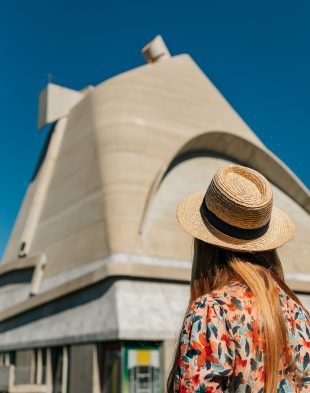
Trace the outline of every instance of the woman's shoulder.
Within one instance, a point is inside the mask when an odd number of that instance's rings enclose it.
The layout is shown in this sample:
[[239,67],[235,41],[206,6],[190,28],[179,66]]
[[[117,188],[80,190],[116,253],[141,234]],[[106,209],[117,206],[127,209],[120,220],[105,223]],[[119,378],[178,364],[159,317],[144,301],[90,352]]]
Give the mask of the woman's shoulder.
[[[230,322],[232,326],[238,325],[239,323],[252,325],[254,321],[259,320],[259,314],[255,296],[246,284],[239,281],[235,281],[200,296],[192,303],[189,309],[189,313],[193,316],[213,315],[223,317]],[[289,332],[291,335],[297,331],[307,333],[307,340],[310,341],[310,322],[309,313],[293,299],[281,288],[276,283],[278,297],[285,321],[289,326]]]
[[[210,306],[218,305],[226,308],[228,307],[230,311],[240,311],[243,309],[247,309],[251,306],[255,307],[256,303],[254,294],[246,284],[240,281],[234,281],[200,296],[192,303],[191,308],[193,310]],[[284,312],[288,311],[290,313],[303,314],[302,319],[309,319],[309,313],[291,297],[275,282],[275,287],[278,294],[278,298],[281,306]]]
[[308,356],[309,358],[310,338],[310,315],[308,311],[300,304],[294,299],[287,294],[283,289],[278,287],[278,292],[280,304],[283,311],[284,319],[288,327],[289,338],[292,340],[294,336],[295,337],[304,338],[308,352]]
[[253,305],[254,299],[254,295],[247,286],[247,285],[239,281],[234,282],[230,283],[204,294],[196,299],[191,305],[190,310],[194,312],[205,309],[209,307],[216,308],[222,308],[227,312],[234,311],[246,309],[251,305]]

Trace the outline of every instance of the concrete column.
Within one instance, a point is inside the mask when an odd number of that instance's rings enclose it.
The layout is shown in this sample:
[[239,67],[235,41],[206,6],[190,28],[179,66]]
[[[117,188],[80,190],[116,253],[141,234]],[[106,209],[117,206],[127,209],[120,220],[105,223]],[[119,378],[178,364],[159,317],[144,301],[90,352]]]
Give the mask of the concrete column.
[[35,383],[38,384],[42,384],[42,351],[41,349],[37,349],[37,358],[36,369],[37,367],[36,379]]
[[46,384],[48,388],[47,391],[47,393],[52,393],[53,388],[52,377],[52,366],[51,355],[51,351],[48,347],[46,354]]
[[98,347],[99,346],[95,345],[93,347],[93,368],[92,366],[93,372],[93,386],[92,393],[101,393],[100,386],[99,364],[98,355]]
[[68,347],[64,346],[66,347],[63,347],[63,355],[62,374],[62,393],[67,393],[68,387],[68,367],[69,361],[68,356]]
[[7,351],[5,360],[5,364],[8,368],[10,365],[10,353],[8,352]]

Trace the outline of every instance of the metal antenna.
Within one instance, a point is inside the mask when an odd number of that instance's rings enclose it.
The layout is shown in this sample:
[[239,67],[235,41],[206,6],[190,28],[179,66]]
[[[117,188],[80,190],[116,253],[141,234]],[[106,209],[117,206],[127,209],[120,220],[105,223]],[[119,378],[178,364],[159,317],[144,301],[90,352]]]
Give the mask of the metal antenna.
[[48,74],[44,74],[47,76],[48,82],[49,83],[51,83],[54,78],[54,75],[51,73],[46,73]]

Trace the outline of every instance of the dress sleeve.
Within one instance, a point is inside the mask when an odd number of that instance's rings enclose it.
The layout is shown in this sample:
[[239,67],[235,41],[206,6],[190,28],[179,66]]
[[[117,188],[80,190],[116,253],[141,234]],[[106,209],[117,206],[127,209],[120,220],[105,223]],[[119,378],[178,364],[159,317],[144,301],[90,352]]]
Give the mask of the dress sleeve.
[[183,393],[209,393],[222,392],[228,380],[233,371],[235,352],[233,339],[230,332],[229,323],[226,319],[224,311],[218,303],[198,299],[191,307],[188,314],[185,318],[180,338],[179,347],[178,368],[175,379],[176,392]]

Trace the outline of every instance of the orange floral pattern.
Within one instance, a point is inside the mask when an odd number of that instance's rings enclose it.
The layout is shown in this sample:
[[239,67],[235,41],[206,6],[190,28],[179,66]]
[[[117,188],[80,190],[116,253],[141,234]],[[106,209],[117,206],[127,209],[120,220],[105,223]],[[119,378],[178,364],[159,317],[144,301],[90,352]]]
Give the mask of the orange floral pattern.
[[[179,343],[180,354],[178,360],[178,370],[175,377],[175,391],[179,393],[205,393],[228,392],[264,393],[264,355],[264,343],[262,339],[258,313],[254,297],[246,285],[236,282],[198,298],[191,306],[184,322]],[[304,374],[298,389],[294,378],[286,365],[284,357],[280,363],[278,392],[282,393],[303,392],[310,392],[310,368],[309,363],[310,349],[310,322],[309,317],[305,311],[279,287],[277,287],[280,304],[283,310],[285,321],[287,322],[290,345],[296,365]]]

